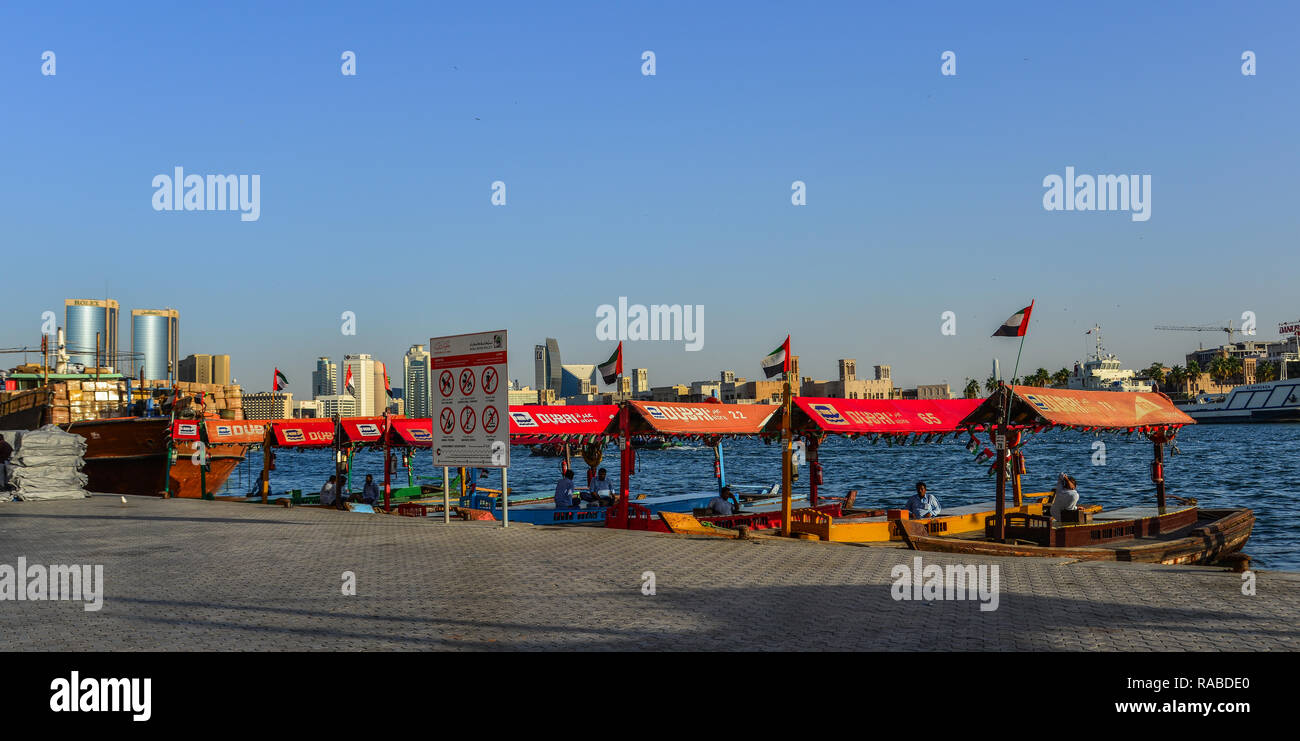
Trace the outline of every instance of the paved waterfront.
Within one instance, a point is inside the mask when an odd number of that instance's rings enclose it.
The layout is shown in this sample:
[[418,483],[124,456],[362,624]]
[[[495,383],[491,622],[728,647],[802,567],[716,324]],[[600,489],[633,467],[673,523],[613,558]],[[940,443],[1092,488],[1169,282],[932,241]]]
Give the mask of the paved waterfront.
[[[892,600],[890,569],[917,556],[911,551],[765,539],[747,542],[578,528],[569,529],[466,523],[443,524],[404,518],[233,503],[98,496],[88,500],[0,504],[0,564],[15,565],[20,555],[30,564],[103,564],[106,592],[101,612],[87,612],[72,602],[0,602],[0,645],[5,650],[701,650],[952,649],[987,650],[1300,650],[1300,573],[1257,571],[1257,595],[1243,596],[1241,576],[1218,568],[1063,562],[1055,559],[982,559],[1001,566],[1000,608],[982,613],[975,602],[916,602]],[[345,570],[356,573],[357,596],[340,593]],[[655,574],[656,595],[642,595],[642,573]],[[925,553],[925,563],[959,563],[961,558]]]

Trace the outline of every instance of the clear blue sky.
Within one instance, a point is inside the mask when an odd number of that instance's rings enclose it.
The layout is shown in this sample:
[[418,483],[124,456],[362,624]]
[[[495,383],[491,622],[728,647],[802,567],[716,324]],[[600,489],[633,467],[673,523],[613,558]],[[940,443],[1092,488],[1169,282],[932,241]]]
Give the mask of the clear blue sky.
[[[1152,331],[1153,324],[1216,324],[1255,311],[1263,338],[1274,338],[1276,322],[1300,318],[1297,186],[1300,51],[1295,3],[1194,3],[1163,13],[1146,4],[950,4],[610,2],[576,3],[409,4],[229,3],[201,8],[175,3],[7,5],[0,15],[0,212],[4,269],[0,346],[38,344],[41,310],[62,311],[63,298],[111,296],[130,308],[178,308],[183,353],[231,353],[235,375],[250,389],[268,388],[276,364],[305,399],[314,357],[366,351],[396,367],[406,347],[435,335],[508,328],[513,377],[532,384],[532,345],[558,337],[565,362],[600,362],[613,348],[595,340],[595,307],[626,295],[631,302],[705,305],[705,348],[689,354],[679,342],[628,343],[626,366],[649,366],[654,385],[710,378],[725,367],[753,379],[761,357],[790,332],[806,376],[834,377],[836,358],[891,364],[900,385],[984,377],[994,354],[1010,369],[1016,341],[988,337],[1008,313],[1038,300],[1021,367],[1057,369],[1083,357],[1094,322],[1130,367],[1172,362],[1219,335]],[[1123,213],[1044,212],[1042,179],[1071,165],[1081,172],[1151,174],[1153,216],[1140,224]],[[261,218],[246,224],[234,213],[154,212],[151,180],[179,165],[191,173],[261,174]],[[790,205],[793,180],[807,182],[808,206]],[[358,54],[356,77],[339,73],[344,49]],[[490,205],[492,181],[507,183],[507,206]],[[944,50],[957,52],[957,76],[939,74]],[[357,312],[357,336],[338,332],[344,310]],[[944,310],[958,314],[957,336],[939,334]],[[41,76],[41,53],[57,53],[57,76]],[[657,76],[641,75],[642,51],[657,54]],[[1240,74],[1244,50],[1257,54],[1258,75]]]

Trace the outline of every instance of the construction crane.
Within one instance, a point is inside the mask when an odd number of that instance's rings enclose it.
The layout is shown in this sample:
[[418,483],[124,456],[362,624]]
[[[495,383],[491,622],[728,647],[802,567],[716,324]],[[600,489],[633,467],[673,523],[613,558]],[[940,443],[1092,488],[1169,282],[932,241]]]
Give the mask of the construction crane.
[[1234,328],[1231,319],[1226,326],[1218,325],[1185,326],[1171,325],[1163,325],[1154,327],[1158,330],[1185,331],[1215,331],[1227,333],[1228,339],[1227,341],[1230,345],[1234,340],[1234,335],[1239,334],[1245,335],[1254,333]]

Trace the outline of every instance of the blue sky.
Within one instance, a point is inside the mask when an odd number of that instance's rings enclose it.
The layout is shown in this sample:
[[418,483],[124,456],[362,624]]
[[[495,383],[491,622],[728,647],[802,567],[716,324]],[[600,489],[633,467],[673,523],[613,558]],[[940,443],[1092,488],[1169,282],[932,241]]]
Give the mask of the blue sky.
[[[513,377],[532,384],[532,345],[558,337],[565,362],[600,362],[613,348],[595,339],[596,308],[626,295],[631,303],[704,305],[704,348],[687,353],[680,342],[628,343],[626,366],[649,366],[654,385],[714,377],[724,367],[755,378],[759,359],[789,332],[806,376],[834,377],[836,358],[890,364],[900,385],[984,377],[995,354],[1010,368],[1016,341],[988,337],[1008,313],[1038,300],[1021,367],[1057,369],[1083,357],[1094,322],[1130,367],[1176,361],[1215,333],[1156,332],[1154,324],[1216,324],[1255,311],[1263,339],[1299,316],[1297,242],[1297,8],[1289,3],[1196,3],[1168,13],[1130,3],[1048,4],[872,6],[862,3],[585,3],[411,4],[231,3],[211,8],[133,2],[129,8],[53,3],[0,10],[0,212],[6,284],[0,346],[38,345],[41,311],[62,312],[63,299],[110,296],[129,308],[178,308],[183,353],[231,353],[235,376],[252,390],[267,387],[277,364],[305,399],[315,357],[365,351],[395,366],[408,346],[436,335],[508,328]],[[1151,174],[1151,220],[1133,223],[1127,213],[1044,212],[1042,179],[1069,166],[1083,173]],[[260,174],[261,219],[245,224],[235,213],[155,212],[151,180],[179,165],[190,173]],[[790,205],[793,180],[807,183],[807,206]],[[339,333],[343,310],[357,313],[357,336]],[[491,206],[491,182],[506,182],[507,206]],[[957,53],[957,76],[939,74],[944,50]],[[357,76],[340,74],[342,51],[357,53]],[[957,313],[957,336],[940,335],[942,312]],[[57,53],[57,76],[41,76],[41,53]],[[1258,75],[1240,74],[1244,50],[1257,54]],[[640,74],[644,50],[656,52],[656,76]]]

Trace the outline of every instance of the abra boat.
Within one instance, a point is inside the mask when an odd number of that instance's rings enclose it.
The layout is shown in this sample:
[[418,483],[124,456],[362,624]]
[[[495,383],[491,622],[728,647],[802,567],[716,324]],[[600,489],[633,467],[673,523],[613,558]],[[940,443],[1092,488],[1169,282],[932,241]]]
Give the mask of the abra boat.
[[[1249,508],[1199,508],[1195,499],[1167,496],[1164,473],[1164,448],[1173,442],[1181,426],[1196,423],[1162,394],[1146,392],[1114,392],[1003,386],[960,423],[968,429],[991,429],[997,448],[997,512],[985,518],[983,530],[941,538],[925,531],[925,520],[900,522],[906,544],[915,550],[982,555],[1059,557],[1092,560],[1138,561],[1167,564],[1212,563],[1241,550],[1251,534],[1255,518]],[[1088,432],[1140,433],[1154,444],[1151,478],[1155,487],[1156,506],[1134,506],[1111,511],[1065,512],[1060,522],[1048,514],[1006,510],[1004,494],[1009,479],[1017,478],[1024,465],[1019,436],[1062,427]],[[1181,502],[1183,506],[1169,507],[1168,497]]]

